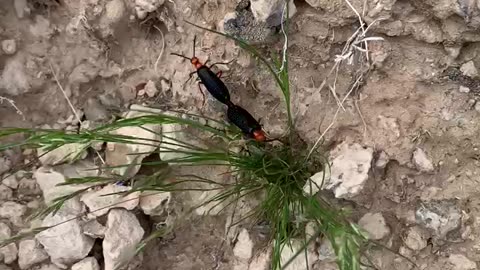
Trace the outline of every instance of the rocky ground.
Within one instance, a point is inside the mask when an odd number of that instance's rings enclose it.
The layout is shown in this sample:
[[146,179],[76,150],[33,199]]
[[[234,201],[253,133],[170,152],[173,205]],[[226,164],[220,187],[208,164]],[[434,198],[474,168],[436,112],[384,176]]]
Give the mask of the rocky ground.
[[[480,92],[480,0],[297,0],[290,3],[289,52],[293,111],[300,136],[312,146],[322,135],[330,152],[331,176],[324,187],[353,212],[352,217],[368,232],[370,237],[415,262],[420,269],[435,270],[439,269],[464,270],[476,269],[480,258],[479,200],[480,148],[479,134]],[[265,130],[273,136],[284,133],[286,115],[282,97],[268,72],[231,41],[188,25],[185,20],[239,36],[264,48],[281,51],[283,44],[280,26],[284,2],[277,0],[197,0],[85,0],[73,1],[51,0],[0,0],[0,127],[46,127],[67,130],[97,126],[128,110],[132,104],[153,105],[162,109],[182,109],[224,120],[224,109],[212,99],[201,109],[202,97],[193,81],[186,83],[192,68],[186,61],[169,53],[192,54],[193,35],[198,35],[197,56],[216,62],[234,61],[229,65],[219,65],[235,102],[262,119]],[[4,179],[0,187],[0,237],[4,239],[38,225],[47,226],[68,220],[88,209],[101,210],[0,249],[1,269],[114,269],[133,256],[134,248],[151,229],[152,222],[156,225],[168,224],[183,205],[204,198],[209,194],[194,193],[178,198],[169,194],[125,198],[100,196],[126,188],[116,184],[94,189],[71,201],[54,216],[48,216],[42,221],[30,221],[25,218],[44,204],[79,189],[54,187],[67,178],[96,175],[84,169],[94,167],[99,158],[90,155],[70,165],[62,153],[83,153],[80,145],[72,145],[44,156],[37,163],[33,151],[8,150],[0,158],[0,174],[19,164],[34,164]],[[225,230],[226,216],[219,215],[204,216],[201,208],[185,225],[174,229],[174,236],[154,242],[130,262],[128,269],[266,269],[270,252],[263,245],[266,236],[259,227],[238,228],[232,237]],[[367,251],[378,269],[414,269],[408,261],[386,249],[375,248]],[[328,242],[319,240],[309,251],[309,262],[314,269],[337,269]],[[107,164],[131,162],[126,152],[151,152],[155,149],[123,149],[118,145],[109,145],[106,154]],[[197,173],[218,178],[218,172],[207,167]],[[305,259],[299,259],[289,269],[305,269]],[[128,134],[143,132],[139,129],[118,131]],[[135,117],[131,111],[125,117]]]

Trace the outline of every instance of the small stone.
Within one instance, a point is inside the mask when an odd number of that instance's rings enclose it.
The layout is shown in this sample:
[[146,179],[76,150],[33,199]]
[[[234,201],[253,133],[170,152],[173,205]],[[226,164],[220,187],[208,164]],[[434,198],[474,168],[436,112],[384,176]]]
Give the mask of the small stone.
[[460,70],[463,74],[464,75],[475,79],[476,78],[477,78],[479,74],[477,69],[473,61],[469,61],[461,66]]
[[107,229],[103,243],[103,252],[105,263],[105,270],[115,270],[129,262],[134,257],[137,245],[139,244],[144,234],[144,231],[135,215],[123,209],[113,209],[108,213],[107,226],[106,224]]
[[451,270],[473,270],[477,269],[477,264],[473,261],[469,259],[465,256],[461,254],[451,254],[448,259],[451,264],[453,265],[453,269]]
[[0,87],[3,88],[6,93],[10,95],[15,96],[27,93],[31,90],[30,76],[26,73],[25,68],[25,59],[18,54],[6,60],[3,69],[2,76],[0,79]]
[[462,48],[461,44],[460,46],[445,46],[444,48],[447,53],[452,60],[455,60],[460,54]]
[[87,154],[86,150],[87,146],[86,144],[74,143],[70,143],[61,146],[51,151],[46,151],[40,148],[38,150],[38,155],[40,160],[43,165],[57,165],[62,163],[69,162],[79,159],[84,159]]
[[14,6],[16,14],[18,18],[22,18],[26,15],[24,14],[28,14],[30,11],[27,4],[27,0],[14,0]]
[[475,107],[474,107],[476,111],[480,113],[480,102],[476,102],[475,105]]
[[468,93],[470,92],[470,88],[464,86],[460,86],[459,88],[459,92],[462,93]]
[[16,50],[17,49],[15,40],[11,39],[10,40],[6,40],[2,41],[2,49],[7,55],[11,55],[15,54]]
[[86,185],[60,185],[66,182],[66,177],[61,173],[57,171],[50,167],[41,167],[35,171],[34,176],[35,179],[43,193],[43,196],[47,205],[48,205],[55,199],[59,197],[71,194],[77,191],[89,187]]
[[413,153],[413,162],[418,170],[422,172],[433,172],[434,170],[434,166],[431,160],[428,158],[426,153],[420,148],[416,148]]
[[36,239],[43,245],[46,251],[51,258],[52,262],[59,267],[64,268],[86,257],[92,248],[94,243],[93,239],[83,234],[82,228],[83,222],[79,219],[75,217],[84,212],[84,207],[81,203],[78,198],[74,198],[65,202],[63,206],[54,215],[50,214],[43,220],[41,226],[46,227],[58,225],[47,230],[43,231],[36,235]]
[[422,229],[417,226],[413,227],[412,227],[408,230],[406,238],[404,240],[406,246],[411,249],[414,250],[418,251],[424,249],[427,245],[426,235],[425,234],[422,230]]
[[84,234],[93,238],[104,238],[106,230],[106,227],[99,223],[96,219],[92,219],[84,224],[82,228]]
[[26,178],[24,178],[19,181],[18,192],[19,194],[28,195],[41,195],[42,193],[42,191],[38,185],[35,180]]
[[[128,166],[122,166],[127,164],[140,164],[142,160],[156,150],[160,144],[162,138],[161,134],[162,130],[162,125],[158,124],[148,124],[138,127],[123,127],[111,132],[112,134],[130,136],[145,139],[130,144],[122,143],[107,143],[106,162],[111,167],[120,166],[120,167],[111,169],[113,172],[119,175],[132,177],[137,173],[141,166],[142,165]],[[153,110],[146,107],[135,105],[137,106],[132,105],[126,116],[127,119],[162,112],[159,110]],[[140,144],[146,141],[149,141],[148,145]]]
[[13,195],[13,190],[8,187],[2,184],[0,184],[0,200],[4,200],[3,201],[12,199]]
[[162,126],[163,133],[164,135],[162,139],[162,145],[166,148],[170,148],[170,151],[160,151],[159,155],[161,160],[168,162],[168,160],[179,159],[185,155],[179,152],[185,148],[178,144],[178,141],[187,141],[181,125],[177,124],[167,124]]
[[[0,175],[6,172],[11,169],[12,164],[10,159],[9,158],[0,156]],[[1,77],[0,79],[1,81]]]
[[334,262],[336,258],[335,251],[329,239],[323,239],[318,249],[319,260],[323,261],[327,261]]
[[121,207],[129,210],[133,210],[139,203],[139,196],[138,192],[131,193],[126,196],[115,193],[126,192],[132,188],[113,184],[109,184],[102,188],[103,189],[89,191],[83,194],[80,199],[90,210],[89,216],[93,217],[97,217],[102,216],[108,213],[111,208],[117,208]]
[[2,180],[2,184],[12,189],[17,189],[19,184],[18,183],[17,178],[16,180],[16,175],[11,175],[6,178]]
[[379,240],[385,237],[390,234],[390,229],[387,225],[385,220],[382,214],[380,213],[367,213],[359,220],[358,224],[368,233],[369,237],[369,239],[375,240]]
[[375,163],[375,167],[379,169],[384,169],[388,163],[390,159],[390,158],[386,152],[382,151],[381,151]]
[[364,147],[357,143],[349,144],[345,142],[335,148],[331,153],[332,164],[330,169],[331,173],[331,177],[325,184],[325,188],[334,192],[336,198],[352,198],[360,193],[368,179],[370,167],[371,167],[373,156],[373,149],[369,147]]
[[141,19],[145,19],[148,14],[149,13],[153,12],[159,8],[164,2],[164,0],[135,0],[135,10],[138,18]]
[[104,106],[95,98],[91,98],[87,100],[84,110],[86,119],[90,120],[91,121],[100,121],[108,119],[109,117],[108,113]]
[[40,267],[41,268],[35,269],[38,270],[61,270],[60,268],[53,264],[45,264]]
[[88,257],[75,264],[71,267],[71,270],[100,270],[100,267],[97,261],[94,257]]
[[[289,267],[283,269],[286,270],[303,269],[312,269],[312,264],[318,260],[318,255],[313,251],[307,248],[307,254],[305,254],[304,240],[294,239],[289,241],[291,242],[282,243],[280,263],[283,265],[290,261]],[[299,252],[304,253],[300,256],[296,256]]]
[[158,91],[158,89],[156,87],[154,82],[150,80],[146,83],[146,84],[144,88],[145,92],[147,95],[147,96],[151,98],[157,95]]
[[241,260],[248,261],[252,257],[252,253],[254,244],[249,235],[248,231],[244,228],[240,232],[237,238],[237,241],[233,249],[234,256]]
[[34,265],[38,264],[48,259],[48,255],[38,242],[35,240],[22,240],[19,244],[19,252],[18,254],[19,258],[18,262],[20,269],[27,269]]
[[[272,27],[279,26],[282,22],[282,15],[285,9],[285,0],[256,0],[251,2],[250,8],[256,20],[260,22],[265,22],[268,26]],[[293,0],[289,1],[289,19],[296,13],[296,7]]]
[[125,13],[125,3],[121,0],[110,0],[105,6],[105,13],[103,18],[102,16],[102,22],[106,24],[111,24],[119,22],[123,17]]
[[415,213],[416,220],[419,224],[428,229],[432,230],[436,235],[438,237],[442,239],[446,237],[447,233],[456,229],[460,228],[461,224],[461,220],[462,214],[461,209],[457,205],[455,200],[439,200],[441,201],[431,200],[433,201],[419,203],[420,204]]
[[[15,243],[11,243],[6,246],[1,248],[0,249],[0,253],[3,257],[3,261],[7,264],[11,264],[12,263],[17,259],[18,251],[17,247]],[[6,240],[7,239],[11,237],[11,230],[9,226],[7,224],[0,222],[0,241]]]
[[23,224],[23,216],[26,212],[27,211],[27,207],[18,203],[12,201],[8,201],[3,203],[0,207],[0,217],[9,219],[15,226],[17,226],[21,227]]
[[326,166],[324,171],[321,171],[317,173],[310,177],[309,181],[306,182],[303,189],[304,193],[310,195],[310,196],[314,195],[320,191],[326,182],[328,182],[331,176],[330,173],[330,167]]
[[159,216],[163,214],[169,203],[171,199],[171,192],[145,192],[141,195],[139,203],[140,207],[145,214],[151,216]]
[[36,15],[33,24],[30,24],[29,29],[31,34],[36,37],[49,39],[54,33],[54,27],[51,27],[50,21],[48,19],[41,15]]

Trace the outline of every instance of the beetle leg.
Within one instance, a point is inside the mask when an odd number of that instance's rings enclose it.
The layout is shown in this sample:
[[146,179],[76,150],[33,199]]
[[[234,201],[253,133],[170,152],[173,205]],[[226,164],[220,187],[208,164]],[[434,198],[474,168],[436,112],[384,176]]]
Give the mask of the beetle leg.
[[202,95],[202,108],[204,107],[206,100],[205,95],[201,88],[201,84],[203,83],[199,82],[198,85],[199,90]]
[[188,77],[187,81],[185,81],[184,85],[185,85],[191,80],[193,76],[196,72],[197,71],[194,71],[189,74],[189,79]]
[[221,77],[223,73],[221,70],[216,73],[216,74],[218,78],[222,78]]

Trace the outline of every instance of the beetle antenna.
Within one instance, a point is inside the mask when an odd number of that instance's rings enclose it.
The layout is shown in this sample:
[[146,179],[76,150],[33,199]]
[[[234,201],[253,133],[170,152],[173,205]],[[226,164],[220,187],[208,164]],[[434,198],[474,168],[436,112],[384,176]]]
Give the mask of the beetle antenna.
[[191,58],[185,56],[177,53],[171,53],[171,55],[173,55],[178,56],[191,61]]
[[195,56],[195,51],[196,39],[196,35],[194,36],[193,45],[193,59]]

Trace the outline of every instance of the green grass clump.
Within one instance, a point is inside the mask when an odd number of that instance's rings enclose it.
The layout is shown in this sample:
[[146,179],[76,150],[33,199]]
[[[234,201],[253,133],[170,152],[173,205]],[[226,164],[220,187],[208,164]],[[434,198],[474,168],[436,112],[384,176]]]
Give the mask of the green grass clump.
[[[293,239],[301,239],[304,248],[296,252],[296,257],[305,253],[305,248],[317,237],[322,236],[330,240],[335,251],[340,270],[360,270],[360,250],[367,240],[356,226],[345,219],[344,214],[319,196],[313,195],[309,192],[315,188],[309,178],[314,173],[327,170],[328,163],[318,148],[311,151],[296,135],[290,107],[290,86],[288,70],[288,58],[269,60],[254,48],[243,41],[225,34],[195,25],[200,28],[233,39],[243,48],[267,67],[283,94],[287,112],[289,129],[285,137],[276,142],[263,144],[251,140],[240,144],[241,135],[238,129],[220,121],[196,115],[187,115],[183,117],[177,114],[144,112],[143,116],[119,120],[91,130],[82,130],[76,133],[71,133],[55,130],[42,130],[13,128],[0,130],[0,139],[15,134],[25,134],[26,140],[0,146],[0,151],[15,147],[35,148],[50,151],[67,144],[78,143],[88,146],[100,142],[153,146],[160,152],[181,154],[169,160],[157,161],[144,161],[137,164],[126,164],[115,167],[130,167],[136,165],[161,167],[155,173],[148,175],[136,175],[132,177],[125,177],[111,174],[106,176],[69,179],[61,185],[81,185],[102,186],[109,183],[122,182],[129,184],[132,189],[124,194],[138,191],[149,192],[216,191],[216,194],[198,206],[213,205],[212,208],[221,205],[223,209],[232,209],[241,198],[256,198],[260,200],[259,205],[233,223],[252,221],[266,221],[270,229],[273,246],[271,269],[284,269],[294,258],[282,263],[281,256],[283,249],[290,248]],[[153,133],[155,132],[144,127],[148,124],[163,125],[176,124],[188,127],[195,138],[193,140],[179,139],[171,134],[162,134],[164,139],[160,141],[133,136],[119,135],[113,132],[125,127],[137,127]],[[235,181],[230,183],[219,182],[193,175],[184,175],[177,173],[176,166],[229,166],[235,174]],[[57,212],[66,201],[88,190],[85,188],[59,198],[33,216],[41,218]],[[137,250],[142,251],[148,241],[166,235],[171,229],[159,228],[141,242]],[[6,244],[26,236],[30,236],[52,227],[38,227],[27,233],[2,242]],[[313,225],[314,235],[307,233],[306,228]],[[103,166],[103,170],[107,172],[114,167]],[[204,123],[213,123],[215,127]],[[283,53],[288,54],[286,48]]]

